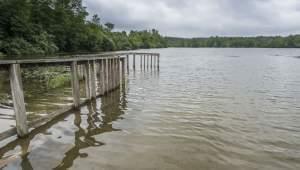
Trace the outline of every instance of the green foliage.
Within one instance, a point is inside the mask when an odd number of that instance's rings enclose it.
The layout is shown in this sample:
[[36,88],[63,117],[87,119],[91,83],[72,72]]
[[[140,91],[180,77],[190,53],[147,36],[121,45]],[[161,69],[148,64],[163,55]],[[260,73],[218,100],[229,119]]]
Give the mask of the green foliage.
[[48,84],[48,88],[52,89],[62,87],[69,84],[71,82],[71,78],[69,74],[61,74],[54,76],[50,79],[49,78]]
[[135,31],[128,35],[123,32],[112,32],[114,24],[108,22],[103,27],[99,15],[94,15],[90,21],[85,20],[88,15],[85,7],[82,4],[82,0],[65,0],[61,1],[51,0],[0,0],[0,53],[11,55],[36,54],[50,54],[58,52],[72,52],[87,51],[87,52],[119,50],[127,50],[135,48],[150,48],[165,47],[165,40],[160,36],[156,30],[139,32]]
[[300,46],[300,35],[290,35],[292,36],[283,37],[279,36],[273,37],[261,37],[263,36],[255,37],[221,37],[199,38],[190,38],[192,39],[184,38],[166,37],[166,41],[167,41],[169,47],[230,47],[245,48],[249,47],[264,48],[299,48]]

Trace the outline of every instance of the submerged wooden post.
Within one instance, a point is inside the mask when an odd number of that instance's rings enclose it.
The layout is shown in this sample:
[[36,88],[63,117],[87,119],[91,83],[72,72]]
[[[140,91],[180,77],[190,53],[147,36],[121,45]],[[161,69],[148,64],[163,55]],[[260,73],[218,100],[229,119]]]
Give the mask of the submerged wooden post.
[[84,73],[85,87],[85,91],[86,97],[87,99],[91,99],[91,89],[90,91],[91,86],[90,81],[91,83],[90,77],[91,79],[90,72],[90,65],[89,61],[87,61],[84,66],[85,69]]
[[129,75],[130,70],[129,72],[129,55],[126,55],[126,59],[127,67],[127,72]]
[[77,65],[77,61],[73,61],[71,65],[71,75],[72,89],[73,99],[74,107],[77,108],[80,106],[80,91],[78,75]]
[[91,98],[95,99],[97,95],[96,88],[96,73],[95,68],[96,70],[96,65],[95,60],[92,60],[90,64],[91,68],[90,66],[90,76],[91,76],[90,81],[91,89],[90,87],[91,91]]
[[27,118],[25,105],[23,89],[22,84],[21,76],[20,65],[18,64],[11,64],[10,67],[10,83],[13,101],[14,110],[16,119],[16,125],[17,133],[19,137],[25,137],[28,133]]
[[136,56],[137,55],[133,54],[133,70],[135,70],[136,66]]

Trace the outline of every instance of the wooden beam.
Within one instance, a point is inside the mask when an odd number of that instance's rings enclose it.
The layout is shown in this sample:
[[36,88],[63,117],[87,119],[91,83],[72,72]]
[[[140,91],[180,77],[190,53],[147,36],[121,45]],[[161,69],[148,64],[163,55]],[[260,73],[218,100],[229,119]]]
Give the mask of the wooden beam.
[[27,119],[26,112],[22,83],[21,77],[20,64],[11,64],[10,67],[10,82],[12,95],[14,107],[14,110],[16,118],[16,125],[17,133],[19,137],[25,137],[28,133]]

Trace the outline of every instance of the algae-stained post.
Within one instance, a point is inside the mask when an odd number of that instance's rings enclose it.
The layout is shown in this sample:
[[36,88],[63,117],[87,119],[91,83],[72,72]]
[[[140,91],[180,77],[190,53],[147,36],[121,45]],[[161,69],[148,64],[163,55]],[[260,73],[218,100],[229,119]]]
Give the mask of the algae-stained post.
[[78,75],[78,70],[77,61],[73,61],[71,64],[71,79],[73,99],[74,107],[77,108],[80,106],[80,91]]
[[10,82],[12,95],[14,108],[15,115],[16,121],[16,127],[18,135],[18,136],[23,137],[27,135],[28,133],[27,119],[26,112],[24,97],[24,93],[23,90],[21,77],[20,64],[11,64],[10,67],[9,71],[10,73]]

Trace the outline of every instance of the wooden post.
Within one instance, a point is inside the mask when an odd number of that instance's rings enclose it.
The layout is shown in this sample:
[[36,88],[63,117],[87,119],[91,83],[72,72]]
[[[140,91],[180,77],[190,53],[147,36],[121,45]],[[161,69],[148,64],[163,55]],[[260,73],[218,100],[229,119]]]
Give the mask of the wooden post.
[[91,89],[90,91],[91,86],[90,81],[91,83],[90,77],[91,79],[90,72],[90,66],[89,61],[87,61],[84,66],[85,69],[84,73],[85,87],[86,91],[85,89],[86,98],[89,99],[91,99]]
[[104,94],[103,90],[104,92],[104,82],[103,75],[104,77],[103,71],[104,73],[103,68],[103,60],[99,60],[98,64],[99,62],[99,69],[98,67],[99,71],[99,88],[98,86],[99,91],[99,95],[103,95]]
[[144,69],[145,71],[146,63],[146,55],[144,55]]
[[10,66],[10,83],[13,101],[14,109],[16,120],[16,125],[17,133],[19,137],[25,137],[28,133],[27,119],[26,112],[24,97],[23,89],[22,84],[21,76],[20,65],[18,64],[13,64],[11,65]]
[[121,60],[120,59],[120,55],[117,60],[117,70],[118,84],[118,88],[120,85],[121,80],[120,71],[120,64]]
[[107,93],[109,88],[108,79],[108,60],[106,57],[105,62],[105,66],[104,64],[105,70],[105,75],[104,73],[105,79],[105,95]]
[[74,107],[77,108],[80,106],[80,90],[78,76],[78,71],[77,62],[75,61],[73,61],[71,65],[71,75],[72,89],[73,99]]
[[122,75],[121,73],[122,77],[122,83],[126,82],[125,81],[125,62],[123,57],[121,61],[122,65]]
[[133,70],[135,70],[136,66],[136,56],[137,55],[133,54]]
[[143,57],[144,56],[140,55],[140,68],[142,71],[142,65],[143,59],[142,61]]
[[127,72],[129,75],[130,70],[129,72],[129,55],[126,55],[127,60],[126,58],[127,68]]
[[156,57],[157,56],[153,55],[153,68],[157,67],[156,66]]
[[108,78],[109,82],[108,80],[109,86],[109,92],[112,88],[112,79],[113,81],[112,76],[112,60],[110,57],[109,62],[109,67]]
[[116,88],[115,87],[115,60],[113,57],[111,60],[111,70],[112,84],[112,89]]
[[90,83],[89,83],[91,86],[91,98],[95,99],[97,95],[96,88],[96,71],[95,73],[96,65],[95,60],[92,60],[90,64],[90,74],[91,78],[90,79]]
[[153,65],[152,61],[153,59],[153,55],[151,53],[151,59],[150,64],[151,62],[150,66],[151,70]]
[[157,54],[157,67],[159,70],[160,58],[160,54]]
[[146,60],[147,58],[146,64],[147,62],[147,70],[149,67],[149,55],[147,53],[147,57]]

